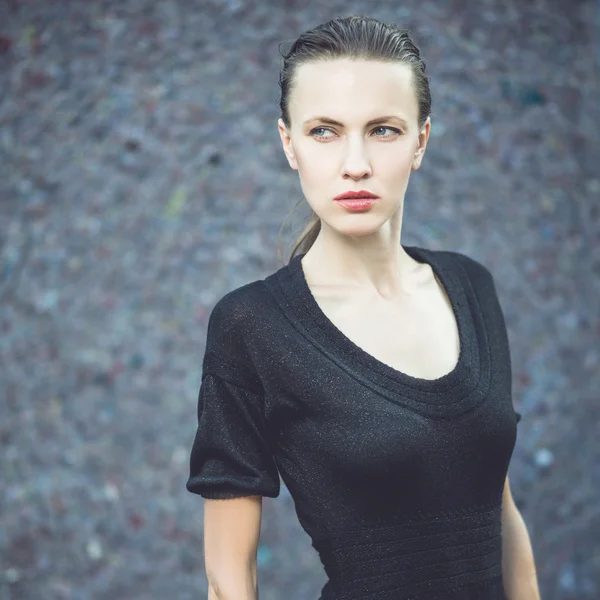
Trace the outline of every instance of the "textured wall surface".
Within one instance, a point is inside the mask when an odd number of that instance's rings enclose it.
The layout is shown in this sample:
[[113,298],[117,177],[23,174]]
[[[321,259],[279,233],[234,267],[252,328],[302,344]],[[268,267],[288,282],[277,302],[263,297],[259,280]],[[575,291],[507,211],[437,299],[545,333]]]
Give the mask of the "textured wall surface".
[[[600,197],[599,106],[600,5],[592,1],[518,0],[369,2],[274,2],[151,0],[23,2],[0,0],[0,468],[0,600],[204,598],[207,586],[203,570],[202,499],[185,491],[208,314],[216,301],[229,290],[269,274],[280,266],[277,252],[279,227],[301,194],[297,173],[288,168],[277,133],[280,58],[278,44],[323,21],[356,12],[409,27],[426,60],[433,93],[432,133],[422,169],[412,177],[406,198],[402,243],[462,251],[485,263],[494,275],[507,320],[512,351],[515,407],[523,414],[510,472],[512,491],[532,537],[543,600],[600,599],[600,450],[597,439],[600,410]],[[264,500],[259,566],[261,600],[315,600],[325,579],[317,556],[296,520],[293,502],[284,486],[280,498]],[[295,213],[281,240],[285,257],[307,214]]]

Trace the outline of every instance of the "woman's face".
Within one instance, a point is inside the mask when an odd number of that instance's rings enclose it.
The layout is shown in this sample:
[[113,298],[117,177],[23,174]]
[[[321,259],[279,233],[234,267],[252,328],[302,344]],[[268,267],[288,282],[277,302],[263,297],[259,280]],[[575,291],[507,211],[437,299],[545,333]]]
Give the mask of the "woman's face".
[[[430,124],[429,118],[421,132],[418,128],[418,104],[412,84],[412,71],[405,64],[360,60],[338,59],[329,61],[305,63],[298,68],[289,103],[291,131],[287,131],[280,118],[278,126],[285,154],[292,169],[297,170],[304,195],[311,207],[324,223],[346,234],[367,234],[377,230],[401,210],[411,171],[419,169],[429,134]],[[351,212],[332,200],[334,196],[349,191],[367,190],[380,197],[366,212]],[[341,124],[328,123],[320,117],[332,119]],[[374,125],[368,121],[388,117]]]

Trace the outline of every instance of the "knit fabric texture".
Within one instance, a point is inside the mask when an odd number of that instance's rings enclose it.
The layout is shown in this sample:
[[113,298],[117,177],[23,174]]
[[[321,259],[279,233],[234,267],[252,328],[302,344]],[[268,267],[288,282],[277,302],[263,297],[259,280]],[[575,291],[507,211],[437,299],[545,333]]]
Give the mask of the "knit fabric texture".
[[234,289],[217,302],[210,314],[198,402],[198,425],[191,453],[187,490],[210,500],[255,495],[278,497],[282,478],[294,501],[297,517],[319,555],[328,579],[318,600],[505,600],[502,578],[502,495],[521,415],[514,410],[511,391],[511,362],[505,321],[490,271],[481,263],[459,252],[402,246],[411,257],[430,266],[447,293],[456,319],[460,341],[459,359],[453,370],[437,379],[420,379],[399,371],[372,356],[345,336],[322,311],[306,282],[299,253],[288,264],[266,277]]

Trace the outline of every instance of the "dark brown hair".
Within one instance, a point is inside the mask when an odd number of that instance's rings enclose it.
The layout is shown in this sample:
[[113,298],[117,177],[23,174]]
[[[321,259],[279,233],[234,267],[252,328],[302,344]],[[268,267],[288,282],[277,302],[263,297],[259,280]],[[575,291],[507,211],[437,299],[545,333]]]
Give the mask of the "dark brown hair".
[[[426,66],[420,55],[419,49],[411,39],[407,29],[402,29],[394,24],[387,24],[370,17],[353,14],[346,17],[333,19],[304,32],[295,40],[287,53],[282,54],[284,61],[279,78],[281,119],[289,130],[291,123],[288,106],[297,68],[302,64],[313,61],[340,59],[344,58],[406,63],[411,67],[419,111],[418,120],[419,129],[422,128],[431,112],[431,99],[429,79],[425,72]],[[305,253],[313,245],[321,226],[320,217],[312,210],[312,215],[304,229],[295,242],[290,255],[290,261],[297,253]],[[301,198],[291,212],[302,202]]]

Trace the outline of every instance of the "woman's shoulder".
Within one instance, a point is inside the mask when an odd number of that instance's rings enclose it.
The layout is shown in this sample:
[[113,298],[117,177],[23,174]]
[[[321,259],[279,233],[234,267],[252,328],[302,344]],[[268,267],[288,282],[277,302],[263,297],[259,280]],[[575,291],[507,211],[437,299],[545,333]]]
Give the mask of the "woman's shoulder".
[[262,279],[257,279],[239,286],[224,293],[215,303],[210,313],[208,327],[209,329],[227,330],[234,330],[241,335],[251,322],[255,320],[260,311],[264,309],[268,295],[268,291]]
[[227,292],[218,299],[209,314],[206,335],[205,354],[203,364],[203,372],[210,372],[224,373],[226,364],[228,369],[232,369],[243,381],[252,377],[246,374],[253,368],[250,348],[259,328],[259,323],[264,312],[264,301],[266,292],[262,280],[255,280],[237,287]]
[[257,279],[239,286],[228,291],[221,296],[214,305],[213,312],[226,314],[228,318],[243,318],[246,312],[254,310],[261,305],[267,293],[263,279]]
[[436,252],[460,264],[470,277],[481,278],[492,278],[491,272],[485,264],[479,260],[462,252],[451,250],[438,250]]

